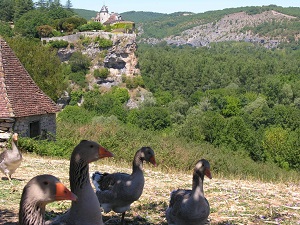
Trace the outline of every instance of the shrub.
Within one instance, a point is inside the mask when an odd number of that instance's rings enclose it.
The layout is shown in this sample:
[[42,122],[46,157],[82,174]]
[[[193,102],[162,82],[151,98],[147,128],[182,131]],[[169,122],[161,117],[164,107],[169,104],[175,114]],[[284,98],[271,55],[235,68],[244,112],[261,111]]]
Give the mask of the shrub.
[[130,123],[136,125],[140,128],[144,129],[157,130],[162,130],[170,126],[171,122],[170,116],[168,111],[164,108],[160,107],[146,107],[140,110],[131,110],[129,113],[127,120]]
[[81,71],[85,73],[88,70],[91,63],[91,60],[85,55],[80,52],[74,52],[70,58],[69,63],[71,67],[72,72],[77,72]]
[[78,85],[83,88],[86,87],[87,82],[86,81],[85,73],[81,71],[77,72],[71,73],[69,75],[69,79]]
[[85,124],[91,121],[92,118],[95,114],[92,112],[86,110],[85,108],[77,106],[66,106],[58,115],[57,119],[62,121],[74,124]]
[[68,41],[62,40],[51,40],[50,42],[49,40],[49,45],[54,48],[59,48],[57,49],[61,48],[65,48],[69,45]]
[[95,39],[95,43],[96,41],[99,45],[99,47],[104,48],[108,48],[112,46],[113,44],[113,42],[111,40],[99,37],[96,37]]
[[94,77],[97,78],[106,79],[110,73],[109,70],[110,69],[104,68],[100,68],[102,69],[95,69],[94,72]]
[[53,28],[51,26],[47,25],[41,25],[43,26],[38,26],[37,29],[38,33],[40,37],[50,37],[52,36]]

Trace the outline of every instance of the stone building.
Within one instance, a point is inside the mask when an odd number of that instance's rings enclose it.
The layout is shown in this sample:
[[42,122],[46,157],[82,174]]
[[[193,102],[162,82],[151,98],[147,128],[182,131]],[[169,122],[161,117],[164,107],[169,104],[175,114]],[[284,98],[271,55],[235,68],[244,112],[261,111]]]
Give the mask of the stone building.
[[35,83],[7,43],[0,37],[0,147],[5,145],[10,136],[13,132],[17,132],[22,137],[36,137],[42,135],[51,133],[55,136],[56,132],[56,113],[60,111],[60,109]]
[[100,22],[102,24],[110,24],[115,23],[119,21],[122,21],[122,16],[117,13],[109,13],[108,8],[107,6],[103,5],[100,11],[100,13],[99,11],[94,19],[95,22]]

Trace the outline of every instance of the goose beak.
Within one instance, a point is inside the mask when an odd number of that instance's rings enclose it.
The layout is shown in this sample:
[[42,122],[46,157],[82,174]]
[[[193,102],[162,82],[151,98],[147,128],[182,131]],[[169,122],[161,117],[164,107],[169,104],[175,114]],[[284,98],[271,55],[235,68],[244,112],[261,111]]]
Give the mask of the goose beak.
[[211,174],[210,169],[206,169],[204,174],[210,179],[212,179],[212,175]]
[[103,147],[101,145],[99,148],[99,154],[100,158],[110,157],[114,157],[113,153],[110,152]]
[[156,167],[157,166],[156,161],[154,156],[152,156],[149,161],[151,162],[149,163],[151,163]]
[[56,193],[55,198],[57,201],[62,200],[70,200],[75,201],[77,200],[77,196],[69,190],[61,183],[57,182],[59,183],[56,183]]

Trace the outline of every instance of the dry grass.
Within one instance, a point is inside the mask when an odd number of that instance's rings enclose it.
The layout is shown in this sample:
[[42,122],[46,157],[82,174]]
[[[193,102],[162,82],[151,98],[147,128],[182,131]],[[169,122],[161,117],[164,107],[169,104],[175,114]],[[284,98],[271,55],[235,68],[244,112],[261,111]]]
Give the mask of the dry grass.
[[[211,180],[205,178],[205,194],[211,205],[211,211],[210,218],[211,224],[300,224],[300,184],[266,183],[254,181],[240,180],[231,180],[215,177]],[[128,225],[145,224],[149,225],[156,224],[167,225],[164,214],[169,198],[169,194],[173,189],[180,188],[190,188],[191,184],[191,174],[177,173],[164,173],[160,171],[160,166],[154,168],[150,165],[145,165],[144,169],[146,182],[144,191],[139,201],[134,203],[131,210],[126,215],[126,221]],[[13,185],[10,185],[9,181],[3,177],[1,181],[0,202],[0,224],[9,225],[16,224],[20,198],[23,187],[33,176],[46,173],[52,174],[60,178],[65,185],[69,188],[68,174],[69,164],[68,160],[61,160],[36,156],[29,154],[24,154],[24,160],[19,168],[13,176]],[[97,170],[111,172],[117,171],[130,172],[130,165],[121,163],[116,164],[113,159],[107,159],[90,164],[90,173]],[[66,211],[70,204],[68,201],[62,201],[64,202],[52,203],[47,206],[47,216]],[[114,213],[104,214],[104,221],[106,221],[112,216],[118,218],[120,215]],[[113,223],[107,222],[105,224],[116,224],[116,219]]]

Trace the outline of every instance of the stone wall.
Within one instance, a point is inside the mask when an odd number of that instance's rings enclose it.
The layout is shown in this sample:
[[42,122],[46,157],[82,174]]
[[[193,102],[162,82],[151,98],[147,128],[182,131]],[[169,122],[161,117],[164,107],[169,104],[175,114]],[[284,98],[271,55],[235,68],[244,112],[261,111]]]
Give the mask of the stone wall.
[[106,32],[102,31],[94,31],[90,32],[79,32],[75,34],[64,36],[48,38],[41,38],[41,41],[45,41],[48,42],[52,40],[63,40],[73,43],[77,42],[80,38],[82,36],[87,36],[92,38],[99,37],[105,38],[107,39],[116,40],[120,38],[121,37],[136,37],[136,34],[117,33]]
[[47,133],[51,133],[54,137],[56,133],[56,114],[44,114],[46,115],[33,116],[18,118],[17,117],[15,123],[14,128],[14,132],[18,133],[21,137],[30,137],[30,125],[31,123],[39,121],[40,129],[40,135],[44,135]]
[[7,141],[10,137],[13,131],[13,127],[14,123],[15,120],[12,118],[1,118],[0,121],[0,148],[6,146],[7,142]]

